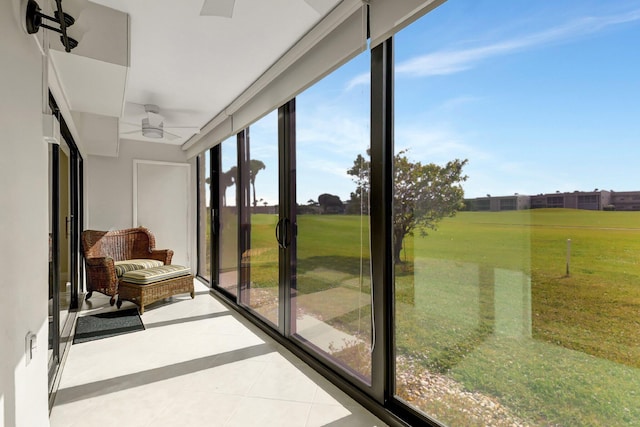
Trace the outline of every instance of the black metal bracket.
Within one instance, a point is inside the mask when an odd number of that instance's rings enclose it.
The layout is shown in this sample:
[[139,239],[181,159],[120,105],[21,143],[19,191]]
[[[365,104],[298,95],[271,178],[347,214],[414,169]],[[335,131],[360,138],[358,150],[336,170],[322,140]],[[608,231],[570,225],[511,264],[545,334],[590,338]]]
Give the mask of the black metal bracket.
[[[56,5],[57,9],[54,13],[56,17],[51,17],[42,13],[38,3],[34,0],[27,0],[25,22],[26,29],[28,34],[34,34],[38,32],[40,28],[45,28],[57,32],[61,34],[60,40],[64,47],[66,52],[69,52],[78,45],[78,41],[68,36],[67,32],[67,28],[71,26],[75,23],[75,19],[71,16],[63,11],[62,6],[62,0],[56,0]],[[61,27],[57,28],[43,23],[43,19],[55,22]]]

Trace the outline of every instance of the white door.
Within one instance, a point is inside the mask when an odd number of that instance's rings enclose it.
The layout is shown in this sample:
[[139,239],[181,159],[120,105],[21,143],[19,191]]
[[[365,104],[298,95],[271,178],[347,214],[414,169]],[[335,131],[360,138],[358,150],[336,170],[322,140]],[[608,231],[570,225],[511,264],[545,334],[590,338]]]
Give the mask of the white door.
[[189,236],[188,229],[189,213],[190,165],[185,163],[174,163],[134,160],[134,191],[133,222],[134,226],[143,226],[149,229],[156,237],[156,249],[172,249],[174,253],[172,263],[190,267]]

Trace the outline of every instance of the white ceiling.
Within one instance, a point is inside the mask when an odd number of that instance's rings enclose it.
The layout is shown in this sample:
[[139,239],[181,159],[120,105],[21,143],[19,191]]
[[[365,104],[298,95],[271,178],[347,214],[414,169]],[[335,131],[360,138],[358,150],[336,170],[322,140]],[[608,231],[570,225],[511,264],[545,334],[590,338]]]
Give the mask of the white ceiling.
[[[181,137],[170,140],[166,138],[155,141],[181,145],[198,130],[224,109],[342,0],[223,0],[91,0],[96,3],[130,14],[130,68],[127,80],[124,112],[120,120],[120,138],[150,141],[155,140],[131,133],[144,116],[144,104],[157,104],[164,119],[165,130]],[[217,3],[233,4],[232,17],[201,16],[201,11],[209,13],[225,6]]]

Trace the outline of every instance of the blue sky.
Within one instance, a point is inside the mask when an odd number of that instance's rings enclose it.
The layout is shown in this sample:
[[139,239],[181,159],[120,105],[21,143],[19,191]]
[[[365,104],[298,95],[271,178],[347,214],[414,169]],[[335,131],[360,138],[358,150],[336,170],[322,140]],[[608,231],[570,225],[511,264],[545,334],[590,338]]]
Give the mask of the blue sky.
[[[640,6],[640,1],[542,1],[450,0],[395,36],[395,149],[408,149],[410,159],[441,164],[454,158],[468,158],[466,197],[599,189],[640,190]],[[346,173],[358,153],[365,153],[369,137],[369,52],[365,52],[297,97],[298,180],[297,201],[302,204],[324,192],[337,194],[345,201],[356,187]],[[274,204],[277,199],[277,152],[272,145],[276,134],[276,114],[270,114],[251,127],[253,158],[261,158],[268,166],[256,179],[257,196]]]

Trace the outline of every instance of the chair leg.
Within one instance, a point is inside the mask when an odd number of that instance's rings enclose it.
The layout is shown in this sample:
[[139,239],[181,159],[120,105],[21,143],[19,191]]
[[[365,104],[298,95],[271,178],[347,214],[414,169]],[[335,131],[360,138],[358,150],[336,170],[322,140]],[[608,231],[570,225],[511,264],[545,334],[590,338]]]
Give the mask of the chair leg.
[[85,300],[89,300],[91,298],[93,291],[90,291],[86,294],[85,299]]
[[110,300],[110,305],[112,306],[114,305],[116,301],[115,296],[112,296]]

